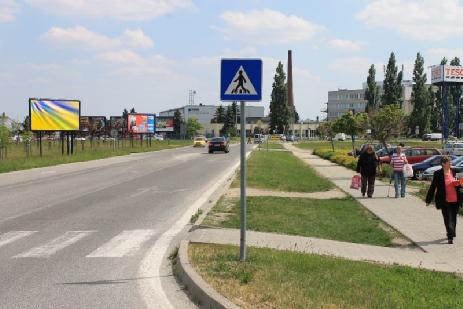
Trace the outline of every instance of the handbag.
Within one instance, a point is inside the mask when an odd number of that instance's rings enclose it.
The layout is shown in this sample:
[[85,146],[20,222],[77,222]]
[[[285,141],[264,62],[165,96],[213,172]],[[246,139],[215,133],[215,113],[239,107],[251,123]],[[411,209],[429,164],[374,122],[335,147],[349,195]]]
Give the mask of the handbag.
[[358,175],[354,175],[351,180],[351,184],[350,188],[353,189],[358,190],[360,188],[361,182],[361,177]]
[[404,175],[405,177],[412,178],[414,176],[413,169],[411,164],[405,164],[403,169]]

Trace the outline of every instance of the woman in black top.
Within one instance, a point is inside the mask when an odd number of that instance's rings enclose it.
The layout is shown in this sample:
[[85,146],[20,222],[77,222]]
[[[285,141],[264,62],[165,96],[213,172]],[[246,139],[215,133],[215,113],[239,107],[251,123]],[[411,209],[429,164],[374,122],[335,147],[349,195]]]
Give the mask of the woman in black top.
[[379,163],[379,160],[374,151],[372,146],[368,145],[365,151],[361,153],[360,158],[359,156],[356,171],[361,174],[361,188],[362,196],[365,196],[366,191],[368,196],[370,199],[373,194],[374,190],[374,186],[376,173],[376,169]]
[[456,228],[457,214],[462,201],[459,192],[460,184],[458,180],[455,180],[455,171],[451,167],[450,159],[446,156],[441,158],[442,169],[434,173],[433,179],[426,196],[426,204],[429,205],[434,198],[437,209],[441,209],[447,233],[448,243],[453,245],[453,238],[456,237]]

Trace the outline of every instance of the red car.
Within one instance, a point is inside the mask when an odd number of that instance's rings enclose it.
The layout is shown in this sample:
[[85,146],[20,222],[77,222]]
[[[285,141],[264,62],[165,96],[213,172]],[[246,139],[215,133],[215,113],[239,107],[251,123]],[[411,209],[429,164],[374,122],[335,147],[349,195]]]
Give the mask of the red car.
[[[438,149],[434,148],[418,147],[412,147],[414,148],[410,148],[402,149],[402,151],[405,155],[407,158],[409,164],[412,164],[421,162],[430,157],[434,155],[441,155],[441,153]],[[390,156],[383,156],[381,157],[380,158],[380,164],[384,163],[389,164],[390,162]]]

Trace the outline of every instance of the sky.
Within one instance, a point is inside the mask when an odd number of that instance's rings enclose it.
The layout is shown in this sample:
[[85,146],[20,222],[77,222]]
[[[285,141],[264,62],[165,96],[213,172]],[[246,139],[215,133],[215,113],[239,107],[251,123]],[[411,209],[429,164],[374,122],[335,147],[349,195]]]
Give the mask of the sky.
[[79,99],[82,103],[82,115],[120,115],[123,109],[135,108],[137,112],[155,113],[189,104],[189,90],[195,90],[194,103],[218,105],[220,101],[220,58],[259,58],[263,60],[263,100],[249,105],[263,105],[268,114],[272,83],[278,61],[283,62],[286,72],[287,50],[293,50],[294,104],[302,120],[327,116],[322,113],[329,91],[340,89],[360,89],[366,80],[369,65],[374,64],[377,70],[377,80],[383,80],[383,66],[387,61],[391,52],[395,53],[399,66],[404,65],[404,79],[411,79],[416,54],[420,52],[424,57],[426,66],[438,64],[442,58],[463,57],[463,0],[286,0],[0,0],[0,111],[15,119],[22,120],[28,113],[28,97]]

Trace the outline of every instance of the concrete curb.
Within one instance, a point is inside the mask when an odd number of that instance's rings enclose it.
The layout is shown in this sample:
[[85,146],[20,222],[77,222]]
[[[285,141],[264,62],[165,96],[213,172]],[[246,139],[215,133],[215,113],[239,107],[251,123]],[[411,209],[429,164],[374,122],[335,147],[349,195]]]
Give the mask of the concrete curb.
[[188,251],[189,240],[183,240],[180,245],[177,257],[177,264],[176,269],[178,273],[178,276],[186,287],[200,308],[209,308],[218,309],[227,308],[234,309],[239,307],[217,292],[196,272],[189,262]]

